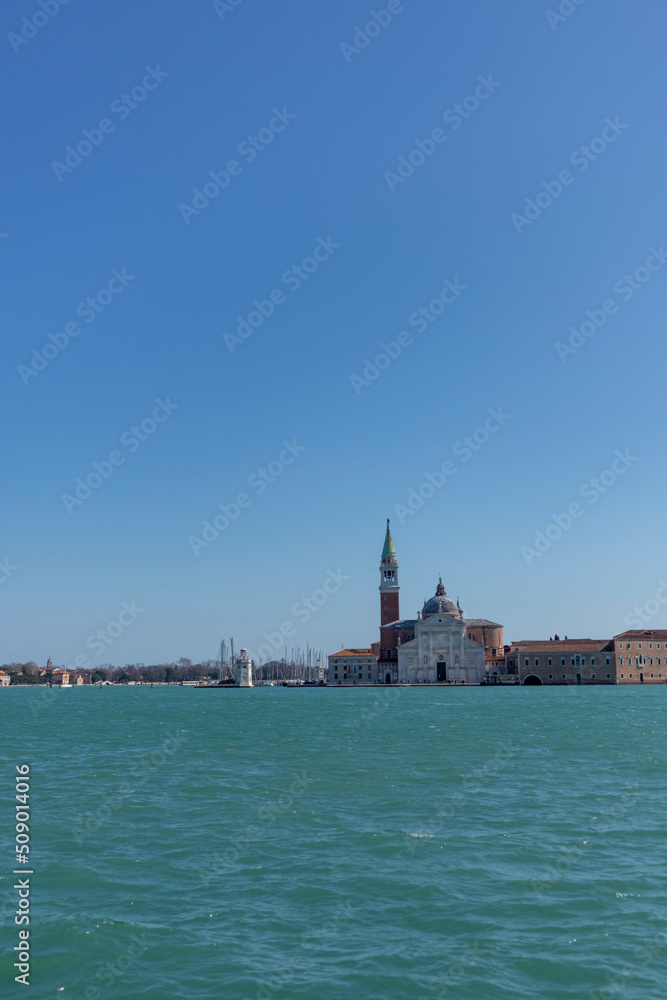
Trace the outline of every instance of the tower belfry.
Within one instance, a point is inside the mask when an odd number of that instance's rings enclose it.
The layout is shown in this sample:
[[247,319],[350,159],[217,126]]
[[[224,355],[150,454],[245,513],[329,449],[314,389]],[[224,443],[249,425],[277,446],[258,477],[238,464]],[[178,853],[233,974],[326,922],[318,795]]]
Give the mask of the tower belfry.
[[381,581],[380,585],[381,613],[381,626],[399,620],[399,599],[398,562],[390,530],[390,523],[388,518],[385,540],[380,565]]

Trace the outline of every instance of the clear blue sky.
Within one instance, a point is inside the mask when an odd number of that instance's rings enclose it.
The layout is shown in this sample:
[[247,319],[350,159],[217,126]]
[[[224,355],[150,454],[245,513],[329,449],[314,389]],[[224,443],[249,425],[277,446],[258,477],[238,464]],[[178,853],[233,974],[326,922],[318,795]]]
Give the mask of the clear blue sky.
[[[379,565],[385,519],[390,516],[400,563],[401,612],[412,616],[435,587],[438,573],[468,614],[503,622],[507,639],[610,635],[625,628],[625,615],[654,596],[667,570],[665,538],[665,262],[654,256],[630,295],[625,280],[666,242],[664,5],[588,0],[561,22],[546,18],[549,3],[406,0],[387,25],[354,35],[388,4],[349,0],[326,4],[248,0],[233,5],[165,0],[69,3],[18,43],[23,18],[41,11],[36,0],[10,1],[2,11],[3,167],[0,253],[4,311],[2,349],[3,451],[1,557],[2,661],[90,656],[90,663],[212,658],[222,636],[256,649],[264,634],[292,621],[291,645],[365,645],[377,638]],[[400,514],[409,492],[449,458],[458,470],[412,515]],[[196,555],[192,538],[241,492],[249,498],[236,520]],[[614,309],[598,331],[561,360],[555,347],[609,299]],[[543,555],[525,557],[538,532],[578,501],[582,512]],[[132,602],[143,609],[100,656],[85,643]],[[350,379],[404,330],[402,353],[368,386]],[[633,462],[593,504],[579,491],[628,449]],[[238,345],[224,336],[274,291],[274,314]],[[118,465],[81,505],[62,499],[116,450]],[[340,570],[347,578],[307,622],[293,607]],[[511,416],[466,462],[463,441],[498,407]],[[305,449],[273,482],[248,479],[280,456],[285,440]],[[195,214],[182,207],[232,160],[225,188]],[[35,375],[25,370],[68,323],[80,332]],[[446,278],[461,291],[431,323],[410,316],[439,296]],[[318,247],[321,260],[304,281],[287,274]],[[84,140],[83,129],[98,143],[79,163],[65,152]],[[178,406],[162,423],[150,424],[157,399]],[[529,224],[518,219],[541,191],[544,210]],[[566,182],[550,206],[545,188],[566,169]],[[155,432],[141,442],[130,429],[145,421]],[[110,283],[93,312],[84,304]],[[662,610],[650,622],[665,628]]]

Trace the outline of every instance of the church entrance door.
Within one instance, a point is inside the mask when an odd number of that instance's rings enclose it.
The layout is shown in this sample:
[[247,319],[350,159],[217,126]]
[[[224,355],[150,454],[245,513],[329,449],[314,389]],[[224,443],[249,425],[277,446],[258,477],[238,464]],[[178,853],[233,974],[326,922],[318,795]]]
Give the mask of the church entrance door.
[[385,683],[387,684],[391,684],[392,682],[391,672],[386,674]]
[[446,682],[446,662],[440,660],[437,664],[437,682],[440,683]]

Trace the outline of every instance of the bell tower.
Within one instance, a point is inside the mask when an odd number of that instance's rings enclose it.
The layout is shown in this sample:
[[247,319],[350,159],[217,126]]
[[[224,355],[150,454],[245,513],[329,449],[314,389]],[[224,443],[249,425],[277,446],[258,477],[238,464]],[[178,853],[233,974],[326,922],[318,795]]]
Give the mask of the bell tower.
[[399,596],[398,565],[397,558],[390,531],[390,523],[387,519],[386,536],[382,553],[380,569],[381,577],[380,589],[381,609],[381,626],[399,620]]

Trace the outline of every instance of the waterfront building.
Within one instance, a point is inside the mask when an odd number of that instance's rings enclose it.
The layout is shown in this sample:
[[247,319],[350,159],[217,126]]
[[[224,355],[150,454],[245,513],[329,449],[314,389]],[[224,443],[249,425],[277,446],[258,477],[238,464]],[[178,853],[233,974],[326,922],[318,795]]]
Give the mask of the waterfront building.
[[488,676],[505,674],[505,649],[503,635],[503,625],[478,617],[477,619],[465,619],[468,638],[481,643],[484,648],[485,671]]
[[242,648],[236,659],[236,686],[246,688],[253,687],[253,679],[252,675],[253,661],[249,658],[247,649]]
[[388,520],[380,564],[380,641],[362,649],[349,647],[329,656],[328,683],[359,683],[360,671],[364,683],[480,683],[489,672],[504,673],[505,667],[502,625],[484,618],[464,619],[460,604],[447,596],[441,579],[433,598],[427,600],[415,619],[400,619],[400,592],[398,560]]
[[0,686],[9,686],[11,682],[11,677],[8,673],[3,670],[0,670]]
[[400,615],[400,593],[398,560],[388,520],[380,565],[380,641],[362,649],[349,647],[329,656],[328,683],[332,684],[517,683],[528,685],[650,684],[667,683],[667,630],[628,630],[609,639],[574,639],[525,640],[504,645],[503,625],[485,618],[465,618],[459,601],[448,597],[441,578],[432,598],[426,601],[416,618],[402,619]]
[[616,666],[614,640],[595,640],[587,639],[571,640],[566,638],[546,641],[522,641],[511,643],[506,654],[506,673],[517,674],[522,685],[616,684]]
[[440,579],[434,596],[426,601],[418,618],[413,624],[413,637],[397,644],[398,676],[399,683],[465,683],[479,684],[485,677],[485,655],[483,643],[468,637],[468,624],[465,620],[459,603],[447,596],[444,585]]
[[53,670],[51,676],[51,683],[55,686],[70,685],[70,672],[60,668],[57,669]]
[[629,630],[614,636],[613,642],[616,656],[617,684],[657,684],[667,682],[667,630]]
[[353,685],[358,683],[373,684],[377,683],[378,677],[378,658],[371,648],[354,648],[350,649],[344,649],[328,656],[328,684],[333,685]]

